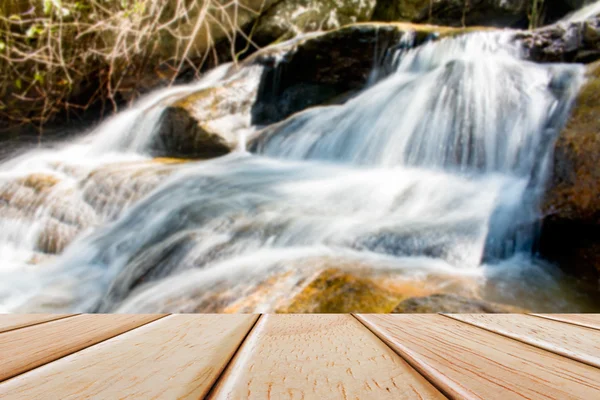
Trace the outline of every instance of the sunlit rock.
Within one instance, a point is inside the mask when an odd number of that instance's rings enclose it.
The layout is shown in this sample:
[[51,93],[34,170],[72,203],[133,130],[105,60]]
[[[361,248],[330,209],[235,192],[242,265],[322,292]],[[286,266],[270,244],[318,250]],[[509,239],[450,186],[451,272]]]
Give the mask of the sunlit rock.
[[285,40],[299,34],[321,30],[332,30],[348,24],[370,21],[377,0],[284,0],[277,3],[260,16],[252,33],[252,39],[260,45],[268,44],[275,40]]

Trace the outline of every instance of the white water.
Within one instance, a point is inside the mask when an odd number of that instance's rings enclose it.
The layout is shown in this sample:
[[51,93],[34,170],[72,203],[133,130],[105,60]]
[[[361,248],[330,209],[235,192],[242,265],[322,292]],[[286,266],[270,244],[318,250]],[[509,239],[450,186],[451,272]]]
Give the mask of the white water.
[[[427,44],[402,54],[394,74],[371,87],[344,105],[311,109],[265,131],[250,146],[259,156],[241,151],[215,160],[178,165],[177,172],[144,198],[126,203],[125,211],[110,214],[117,220],[83,234],[56,259],[34,271],[15,265],[0,278],[0,306],[7,311],[195,311],[214,290],[230,291],[238,298],[269,278],[292,272],[291,278],[272,297],[284,296],[317,265],[366,265],[424,279],[433,274],[480,277],[488,274],[482,264],[484,257],[506,259],[520,252],[528,259],[534,234],[531,225],[536,219],[536,200],[544,180],[553,140],[564,122],[583,75],[582,67],[570,65],[538,65],[520,60],[520,48],[511,42],[510,34],[482,33]],[[218,74],[194,87],[169,90],[152,96],[134,109],[108,122],[84,141],[89,151],[72,158],[77,145],[43,154],[29,153],[3,166],[9,176],[38,170],[26,167],[32,159],[67,158],[70,163],[85,165],[112,157],[144,157],[145,146],[167,100],[197,90],[201,85],[215,84],[223,75]],[[16,234],[27,250],[33,245],[25,240],[30,232],[16,218],[0,239],[5,247]],[[5,251],[7,262],[17,265],[23,257]],[[255,310],[270,310],[273,299],[258,306]]]
[[594,17],[600,16],[600,1],[597,1],[588,5],[587,5],[563,18],[561,21],[568,22],[581,22]]

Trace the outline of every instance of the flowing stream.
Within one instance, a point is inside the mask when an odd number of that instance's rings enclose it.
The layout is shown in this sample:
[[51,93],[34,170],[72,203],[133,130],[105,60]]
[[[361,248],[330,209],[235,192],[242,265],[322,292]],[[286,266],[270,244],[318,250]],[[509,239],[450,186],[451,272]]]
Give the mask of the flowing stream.
[[[179,97],[231,79],[228,66],[221,67],[196,84],[156,92],[71,145],[25,153],[0,165],[0,259],[0,311],[88,311],[113,312],[210,311],[214,302],[232,305],[251,293],[258,299],[245,311],[270,311],[318,268],[365,268],[385,272],[435,291],[457,291],[540,311],[583,311],[592,307],[574,284],[534,256],[538,203],[548,172],[554,140],[565,123],[584,74],[579,65],[535,64],[524,60],[511,32],[489,32],[444,39],[392,54],[387,58],[394,70],[342,105],[314,107],[272,126],[254,128],[246,148],[210,161],[152,160],[147,145],[166,105]],[[243,140],[248,129],[238,132]]]
[[571,22],[581,22],[586,20],[590,18],[596,17],[600,15],[600,1],[597,1],[586,5],[572,13],[563,18],[562,21]]

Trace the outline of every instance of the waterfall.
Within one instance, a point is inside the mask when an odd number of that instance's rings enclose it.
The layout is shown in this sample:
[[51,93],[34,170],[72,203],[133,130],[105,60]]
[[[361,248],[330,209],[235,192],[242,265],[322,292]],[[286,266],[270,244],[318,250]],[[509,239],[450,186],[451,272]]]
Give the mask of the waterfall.
[[564,17],[561,21],[568,22],[581,22],[591,18],[596,17],[600,15],[600,1],[597,1],[590,4],[584,6],[578,10]]
[[[0,277],[0,302],[7,311],[196,311],[218,289],[235,299],[263,284],[271,276],[287,276],[289,282],[277,292],[282,296],[317,265],[342,264],[398,271],[413,278],[440,274],[448,276],[484,276],[486,258],[504,261],[514,256],[530,258],[537,201],[546,176],[554,140],[564,123],[584,75],[581,65],[539,65],[524,60],[511,32],[483,32],[426,43],[412,50],[399,49],[391,72],[342,105],[314,107],[255,133],[248,144],[249,153],[242,150],[217,159],[177,164],[173,173],[147,191],[147,196],[127,203],[127,207],[83,233],[57,257],[34,273],[13,268]],[[84,142],[103,154],[132,154],[140,158],[161,112],[148,113],[148,108],[197,89],[198,85],[189,88],[171,89],[154,96],[93,132]],[[15,224],[0,236],[3,243],[15,236],[27,237],[28,228]],[[225,76],[221,73],[199,85],[212,84]],[[269,310],[271,298],[253,310]],[[24,167],[9,161],[11,174]],[[129,114],[126,123],[115,122]]]

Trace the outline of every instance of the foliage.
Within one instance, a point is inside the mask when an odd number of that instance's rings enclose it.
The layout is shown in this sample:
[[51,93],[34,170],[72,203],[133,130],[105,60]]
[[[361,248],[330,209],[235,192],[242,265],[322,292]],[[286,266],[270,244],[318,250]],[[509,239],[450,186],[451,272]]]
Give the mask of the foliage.
[[543,21],[542,9],[544,6],[544,0],[531,0],[529,11],[529,29],[534,29],[542,25]]
[[14,123],[35,122],[41,126],[58,113],[80,111],[100,99],[116,107],[117,98],[133,98],[132,92],[139,88],[143,71],[154,70],[161,79],[171,82],[183,68],[194,68],[196,72],[214,50],[216,29],[232,43],[240,33],[237,15],[242,5],[235,0],[0,0],[0,70],[2,79],[0,83],[0,119]]

